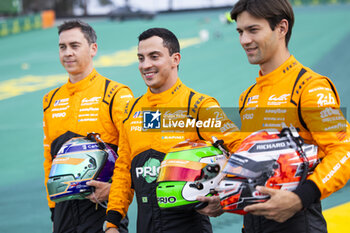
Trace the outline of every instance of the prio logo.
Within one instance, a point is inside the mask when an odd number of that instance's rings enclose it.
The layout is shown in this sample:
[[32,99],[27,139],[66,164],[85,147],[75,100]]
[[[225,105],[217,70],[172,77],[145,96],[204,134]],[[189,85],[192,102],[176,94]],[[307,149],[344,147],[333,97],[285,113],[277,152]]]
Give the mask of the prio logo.
[[160,129],[161,127],[161,114],[158,109],[155,113],[155,111],[144,111],[143,114],[143,128],[146,129]]
[[161,164],[159,160],[154,158],[149,158],[151,159],[147,160],[143,166],[144,167],[136,167],[135,171],[136,175],[137,179],[138,178],[141,176],[144,178],[147,183],[151,183],[157,179],[159,172],[160,168],[160,164]]
[[52,118],[61,118],[66,116],[66,112],[61,112],[63,113],[54,113],[52,114]]
[[175,198],[177,197],[171,196],[169,197],[157,197],[158,203],[161,204],[175,203],[177,199]]
[[243,115],[243,120],[249,120],[253,119],[254,115],[253,113],[247,114],[249,113]]

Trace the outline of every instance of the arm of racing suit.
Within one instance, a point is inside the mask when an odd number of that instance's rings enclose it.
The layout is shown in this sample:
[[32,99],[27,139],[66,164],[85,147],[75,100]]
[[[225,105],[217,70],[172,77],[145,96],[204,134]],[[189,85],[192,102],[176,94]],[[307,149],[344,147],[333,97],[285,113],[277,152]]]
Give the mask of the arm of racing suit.
[[340,104],[339,98],[336,90],[333,90],[328,79],[319,79],[312,82],[306,86],[301,96],[300,104],[302,117],[310,133],[315,144],[317,144],[321,152],[318,156],[322,157],[322,161],[318,165],[313,173],[304,184],[294,191],[301,199],[304,207],[308,207],[312,203],[319,198],[323,199],[340,189],[346,184],[350,177],[350,141],[349,124],[343,116],[339,108]]
[[231,151],[229,152],[234,152],[238,147],[240,145],[241,141],[239,130],[237,126],[229,119],[217,101],[214,98],[210,98],[204,101],[199,110],[198,115],[198,119],[204,121],[208,119],[214,119],[217,121],[221,122],[221,127],[208,129],[203,127],[199,129],[199,133],[205,140],[212,141],[212,136],[215,136],[216,138],[224,140],[224,145]]
[[[53,222],[53,214],[55,206],[55,202],[51,201],[48,194],[47,187],[47,182],[49,177],[50,169],[51,171],[52,160],[51,151],[50,144],[51,146],[51,141],[48,134],[48,126],[47,124],[45,112],[44,111],[43,122],[44,140],[43,139],[44,153],[44,162],[43,164],[44,168],[45,180],[45,184],[47,195],[48,205],[51,211],[51,219]],[[46,97],[45,95],[43,103],[45,103],[45,99],[47,99],[47,95]]]
[[123,117],[123,113],[125,106],[126,103],[133,98],[133,94],[129,87],[126,86],[122,88],[118,90],[118,91],[115,95],[114,100],[113,98],[113,103],[111,111],[112,111],[112,118],[113,122],[118,130],[117,131],[119,132],[120,123],[121,123]]
[[131,203],[133,199],[134,191],[131,187],[131,176],[130,172],[131,164],[131,152],[130,148],[129,143],[126,137],[124,124],[120,123],[120,130],[119,145],[118,154],[119,156],[115,164],[114,174],[113,174],[107,210],[107,215],[106,219],[108,222],[118,226],[120,225],[120,221],[124,218],[127,212],[128,208]]
[[[130,89],[126,85],[122,85],[116,92],[113,96],[111,102],[105,110],[107,114],[109,114],[111,120],[115,126],[115,130],[111,131],[110,134],[112,134],[114,139],[113,143],[118,147],[120,123],[126,102],[133,98],[133,95]],[[106,182],[100,182],[98,185],[94,183],[89,182],[88,185],[91,185],[95,187],[95,195],[90,195],[86,197],[96,204],[96,201],[103,201],[108,200],[111,185],[108,181]],[[114,148],[115,150],[118,148]]]

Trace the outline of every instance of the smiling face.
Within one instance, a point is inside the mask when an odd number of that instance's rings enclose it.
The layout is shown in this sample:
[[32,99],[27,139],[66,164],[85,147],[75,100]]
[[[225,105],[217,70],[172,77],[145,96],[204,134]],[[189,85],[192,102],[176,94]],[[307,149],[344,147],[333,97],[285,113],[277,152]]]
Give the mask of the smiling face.
[[269,25],[268,21],[262,18],[256,18],[250,14],[246,10],[237,17],[237,30],[240,36],[240,42],[247,55],[248,59],[251,64],[258,64],[260,65],[270,61],[276,52],[278,47],[279,42],[277,32],[277,30],[272,31]]
[[140,41],[138,46],[138,50],[139,70],[143,79],[145,83],[150,89],[152,93],[160,93],[165,91],[172,87],[176,83],[177,79],[177,67],[180,61],[181,57],[179,53],[169,54],[169,50],[165,47],[163,43],[163,39],[157,36],[153,36],[149,38]]
[[83,33],[82,33],[80,28],[74,28],[64,31],[62,31],[59,36],[59,53],[60,61],[63,66],[69,74],[71,82],[74,83],[86,77],[93,69],[93,65],[92,58],[96,55],[97,51],[97,44],[93,43],[89,44]]
[[288,21],[284,18],[275,26],[274,30],[272,30],[267,20],[263,18],[257,18],[253,16],[246,11],[244,11],[237,16],[237,31],[239,34],[240,42],[248,57],[248,61],[252,64],[257,64],[260,66],[262,74],[265,75],[271,72],[281,65],[289,58],[290,54],[286,45],[285,38],[288,31]]

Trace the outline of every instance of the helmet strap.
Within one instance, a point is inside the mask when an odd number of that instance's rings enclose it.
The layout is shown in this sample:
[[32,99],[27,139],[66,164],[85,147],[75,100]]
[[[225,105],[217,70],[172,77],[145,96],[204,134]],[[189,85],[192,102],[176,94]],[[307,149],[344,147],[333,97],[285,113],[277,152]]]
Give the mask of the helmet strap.
[[303,171],[301,177],[298,187],[303,184],[306,180],[308,174],[309,162],[308,158],[307,157],[302,148],[303,143],[304,145],[304,140],[301,138],[296,129],[292,126],[290,127],[286,127],[281,130],[280,136],[286,136],[289,140],[291,142],[291,146],[298,151],[299,156],[302,160],[303,161],[302,168]]
[[212,136],[213,143],[212,143],[214,147],[215,147],[221,150],[226,157],[227,158],[231,157],[230,156],[229,150],[224,146],[224,141],[222,140],[218,140],[216,137]]
[[96,211],[97,209],[97,205],[99,205],[104,208],[107,209],[107,201],[104,201],[103,203],[99,201],[96,195],[95,196],[95,192],[92,192],[92,195],[94,199],[96,202]]

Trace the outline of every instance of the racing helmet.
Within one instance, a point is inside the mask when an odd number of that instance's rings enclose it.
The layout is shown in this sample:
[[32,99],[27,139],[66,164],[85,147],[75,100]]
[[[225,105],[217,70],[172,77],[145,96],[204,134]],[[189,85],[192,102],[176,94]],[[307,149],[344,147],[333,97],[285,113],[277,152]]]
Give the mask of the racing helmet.
[[87,185],[86,183],[91,180],[95,180],[104,182],[108,182],[111,178],[113,174],[114,166],[116,160],[118,156],[114,150],[100,139],[99,134],[91,133],[84,137],[75,137],[63,144],[56,156],[53,160],[47,184],[48,193],[51,200],[57,203],[62,201],[78,199],[84,199],[85,197],[93,192],[93,187]]
[[162,208],[183,209],[202,208],[206,205],[196,200],[196,196],[211,196],[214,192],[215,187],[217,186],[223,175],[221,171],[227,159],[228,156],[221,150],[208,141],[200,140],[193,141],[187,140],[176,145],[167,153],[161,164],[159,175],[157,181],[158,185],[156,189],[156,193],[159,207]]
[[294,127],[285,127],[281,132],[275,129],[257,131],[246,138],[235,153],[231,155],[223,170],[225,175],[216,190],[218,191],[223,209],[224,211],[243,215],[247,213],[243,210],[245,206],[269,200],[269,196],[262,194],[255,189],[256,186],[265,186],[269,188],[293,191],[298,185],[305,181],[308,176],[318,164],[317,151],[317,146],[305,144]]

